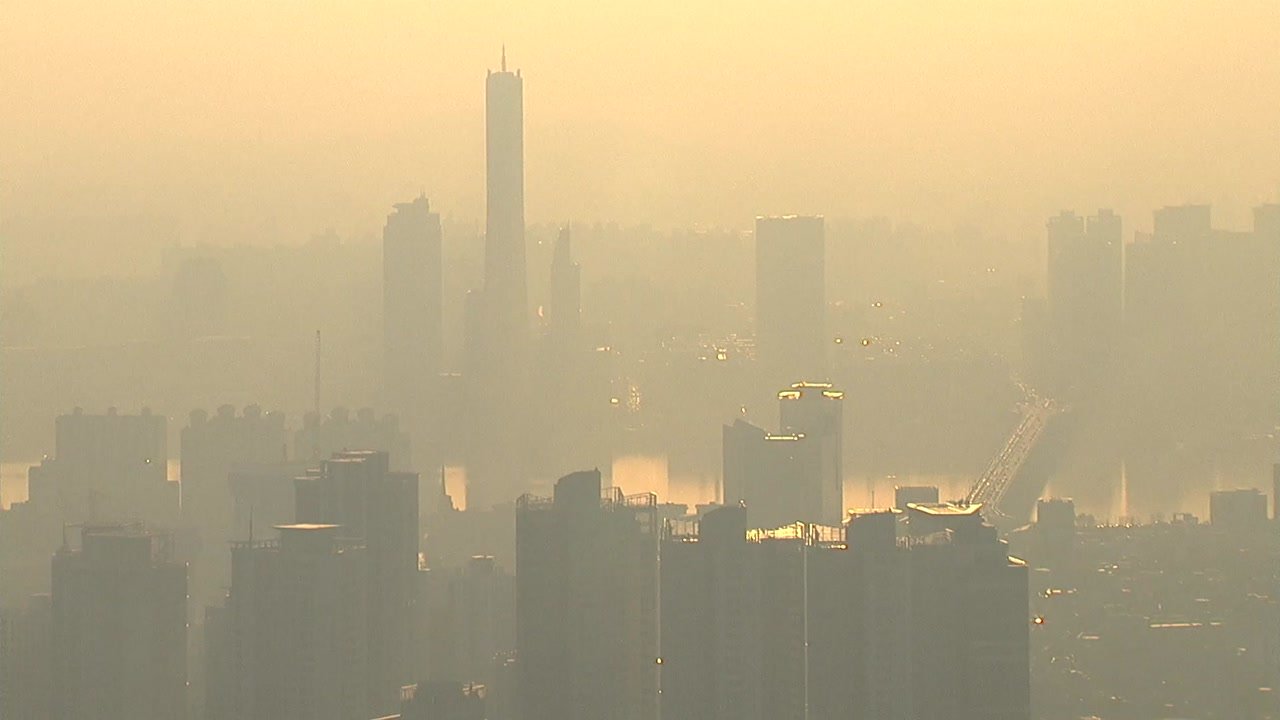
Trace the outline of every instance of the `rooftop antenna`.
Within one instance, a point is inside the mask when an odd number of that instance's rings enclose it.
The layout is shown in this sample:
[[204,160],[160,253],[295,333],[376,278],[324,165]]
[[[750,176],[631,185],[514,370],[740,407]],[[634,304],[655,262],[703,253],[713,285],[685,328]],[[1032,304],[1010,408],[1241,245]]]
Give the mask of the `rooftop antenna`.
[[312,439],[313,441],[312,455],[314,459],[319,457],[320,443],[320,434],[319,430],[321,401],[321,331],[317,329],[315,335],[315,359],[313,401],[317,425]]
[[314,385],[313,400],[315,413],[319,416],[321,401],[321,351],[322,347],[321,340],[321,332],[318,328],[315,334],[315,352]]
[[506,72],[507,70],[505,48],[505,42],[502,46],[501,63],[501,68],[502,72]]

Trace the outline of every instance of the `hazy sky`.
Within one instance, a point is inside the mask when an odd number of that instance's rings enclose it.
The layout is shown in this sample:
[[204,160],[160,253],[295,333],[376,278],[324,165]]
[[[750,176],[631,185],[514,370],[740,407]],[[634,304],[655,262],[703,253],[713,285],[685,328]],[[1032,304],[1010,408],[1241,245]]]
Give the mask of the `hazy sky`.
[[525,75],[528,221],[571,219],[747,226],[754,214],[790,211],[846,215],[881,214],[933,224],[980,221],[999,230],[1043,238],[1043,218],[1059,207],[1117,206],[1129,229],[1149,226],[1151,207],[1190,200],[1216,203],[1221,225],[1244,226],[1251,204],[1276,199],[1280,181],[1280,2],[788,2],[419,0],[411,2],[205,0],[113,2],[8,0],[0,8],[0,213],[21,218],[68,215],[170,216],[185,240],[295,240],[331,226],[346,235],[376,233],[391,203],[425,190],[439,210],[462,220],[483,217],[483,78],[505,41],[510,63]]

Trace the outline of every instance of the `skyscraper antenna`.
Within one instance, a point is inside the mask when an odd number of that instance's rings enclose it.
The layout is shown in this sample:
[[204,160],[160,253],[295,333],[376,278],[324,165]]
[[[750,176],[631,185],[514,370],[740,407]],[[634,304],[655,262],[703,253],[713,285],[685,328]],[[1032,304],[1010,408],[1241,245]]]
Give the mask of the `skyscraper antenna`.
[[314,379],[314,391],[313,396],[314,410],[319,417],[321,402],[320,392],[321,388],[321,332],[318,328],[315,334],[315,356]]
[[501,72],[507,72],[505,49],[505,42],[502,46],[501,59]]

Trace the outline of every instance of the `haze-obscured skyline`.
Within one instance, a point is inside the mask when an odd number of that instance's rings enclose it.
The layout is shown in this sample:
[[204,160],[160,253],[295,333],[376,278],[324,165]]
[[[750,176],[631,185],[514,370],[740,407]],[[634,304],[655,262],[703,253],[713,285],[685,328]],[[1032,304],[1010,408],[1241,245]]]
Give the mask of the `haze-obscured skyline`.
[[1027,244],[1041,241],[1046,214],[1062,207],[1114,206],[1129,222],[1125,230],[1148,227],[1150,208],[1185,201],[1213,203],[1218,226],[1244,227],[1251,204],[1276,199],[1280,173],[1264,159],[1280,156],[1280,64],[1274,38],[1280,7],[1272,3],[1072,3],[1053,7],[1010,2],[891,4],[807,3],[802,10],[775,1],[726,5],[662,1],[645,3],[402,2],[305,4],[33,3],[6,8],[0,35],[0,86],[6,89],[6,110],[0,118],[0,210],[19,270],[35,244],[93,247],[84,218],[142,218],[149,232],[182,242],[294,242],[330,226],[343,236],[373,235],[391,202],[424,190],[444,216],[481,226],[483,214],[482,73],[498,65],[501,45],[526,79],[528,221],[573,219],[746,228],[756,213],[793,212],[846,216],[879,215],[940,226],[975,224]]

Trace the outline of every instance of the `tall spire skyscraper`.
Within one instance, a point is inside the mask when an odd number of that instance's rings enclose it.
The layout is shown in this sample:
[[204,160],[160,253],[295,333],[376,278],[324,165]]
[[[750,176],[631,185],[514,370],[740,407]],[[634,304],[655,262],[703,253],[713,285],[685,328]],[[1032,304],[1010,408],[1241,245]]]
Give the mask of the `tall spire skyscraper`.
[[495,323],[501,339],[523,340],[528,331],[524,201],[523,146],[523,81],[519,72],[507,72],[504,47],[501,71],[488,73],[486,84],[486,185],[485,293],[491,312],[490,322]]
[[467,507],[478,509],[513,500],[526,489],[524,466],[528,453],[526,412],[524,398],[527,393],[529,326],[525,237],[523,154],[523,81],[519,71],[508,72],[504,47],[500,72],[489,71],[486,81],[486,222],[484,287],[470,311],[468,372],[470,376],[471,445],[467,457]]

